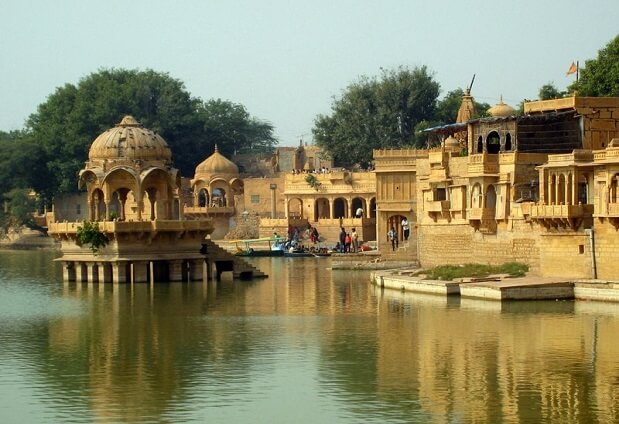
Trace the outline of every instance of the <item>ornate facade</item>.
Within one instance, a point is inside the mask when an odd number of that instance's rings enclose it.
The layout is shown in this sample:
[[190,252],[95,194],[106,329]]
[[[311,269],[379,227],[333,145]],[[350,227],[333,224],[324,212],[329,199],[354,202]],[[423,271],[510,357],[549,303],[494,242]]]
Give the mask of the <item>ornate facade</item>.
[[[222,270],[230,270],[237,276],[261,275],[258,271],[232,258],[205,238],[214,231],[211,219],[200,217],[184,218],[184,206],[180,201],[181,179],[178,172],[171,164],[171,152],[165,141],[158,135],[140,125],[133,117],[126,116],[119,124],[98,136],[91,145],[88,161],[79,176],[80,187],[85,188],[88,207],[87,221],[95,222],[99,230],[108,240],[108,244],[96,251],[81,245],[78,237],[83,221],[71,222],[60,212],[53,211],[48,216],[49,234],[61,242],[64,281],[111,283],[202,280],[204,270],[212,270],[215,264],[219,275]],[[224,184],[217,179],[209,184],[209,198]],[[206,243],[209,251],[206,255],[201,250]],[[197,180],[200,194],[201,180]],[[226,202],[225,191],[221,198]]]
[[[378,228],[379,234],[404,215],[416,222],[412,234],[415,246],[400,254],[417,260],[424,266],[473,262],[482,263],[524,262],[543,275],[579,278],[619,278],[619,267],[610,258],[619,252],[619,243],[614,205],[617,201],[616,177],[619,167],[619,110],[619,98],[572,98],[525,103],[525,116],[499,116],[470,120],[466,125],[467,154],[446,143],[446,135],[463,132],[461,123],[441,128],[435,133],[443,137],[442,148],[428,151],[387,150],[375,151],[377,178]],[[403,190],[411,194],[397,196]]]

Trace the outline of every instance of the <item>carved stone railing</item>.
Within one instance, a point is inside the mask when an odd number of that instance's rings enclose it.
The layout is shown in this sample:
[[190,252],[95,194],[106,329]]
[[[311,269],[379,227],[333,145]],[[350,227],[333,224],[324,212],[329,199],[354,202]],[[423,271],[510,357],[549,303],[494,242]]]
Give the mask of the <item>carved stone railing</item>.
[[469,221],[474,220],[490,220],[495,218],[496,210],[493,208],[470,208],[467,212],[467,216]]
[[427,212],[436,213],[441,213],[448,212],[450,208],[450,201],[448,200],[442,200],[440,201],[427,201],[425,204],[425,209]]

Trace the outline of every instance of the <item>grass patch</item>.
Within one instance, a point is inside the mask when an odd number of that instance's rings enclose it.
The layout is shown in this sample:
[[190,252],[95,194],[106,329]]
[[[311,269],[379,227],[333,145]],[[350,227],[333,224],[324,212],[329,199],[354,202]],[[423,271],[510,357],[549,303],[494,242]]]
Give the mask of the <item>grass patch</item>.
[[519,277],[524,276],[529,269],[528,265],[515,262],[510,262],[498,266],[477,264],[451,265],[444,265],[418,272],[421,274],[425,274],[427,279],[436,280],[442,280],[449,281],[457,278],[478,277],[486,277],[492,274],[508,274],[512,277]]

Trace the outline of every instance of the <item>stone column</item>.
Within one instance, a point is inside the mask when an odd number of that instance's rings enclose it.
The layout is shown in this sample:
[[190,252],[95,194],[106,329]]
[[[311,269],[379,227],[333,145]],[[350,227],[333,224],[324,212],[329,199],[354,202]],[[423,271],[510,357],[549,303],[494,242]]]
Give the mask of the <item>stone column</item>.
[[122,262],[114,262],[116,263],[112,263],[112,281],[114,284],[125,283],[126,281],[126,267],[125,269],[126,264]]
[[75,266],[73,262],[63,262],[63,280],[66,282],[76,281],[76,277]]
[[108,264],[103,262],[98,262],[97,265],[98,277],[98,281],[100,284],[109,283],[111,282],[109,277],[109,273],[106,272],[107,270],[106,266],[108,266]]
[[109,201],[105,201],[105,220],[108,221],[110,220],[110,215],[111,209],[110,211],[111,202]]
[[189,261],[190,267],[189,272],[190,278],[188,278],[192,281],[202,281],[203,277],[203,268],[204,264],[202,259],[197,259],[199,260],[191,260]]
[[181,260],[173,260],[168,262],[169,268],[169,281],[171,282],[175,282],[182,281],[182,271],[183,261]]
[[285,218],[288,219],[289,217],[289,202],[287,197],[285,195],[284,199],[285,203]]
[[95,268],[94,270],[95,263],[93,262],[87,262],[86,265],[87,282],[89,283],[93,283],[95,279]]
[[142,283],[147,282],[147,267],[149,264],[149,262],[143,261],[136,261],[131,264],[132,274],[131,283]]
[[273,219],[277,218],[276,205],[276,191],[277,185],[275,184],[270,184],[271,204],[271,218]]

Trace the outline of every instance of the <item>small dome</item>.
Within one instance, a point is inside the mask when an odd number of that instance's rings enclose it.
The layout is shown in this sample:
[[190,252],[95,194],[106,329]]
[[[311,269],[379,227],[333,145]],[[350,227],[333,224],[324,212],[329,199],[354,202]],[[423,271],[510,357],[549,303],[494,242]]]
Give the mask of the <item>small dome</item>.
[[239,175],[239,169],[234,163],[218,152],[217,146],[215,146],[215,152],[205,160],[196,167],[195,175],[214,174],[232,174]]
[[499,103],[489,109],[488,108],[488,113],[493,117],[504,117],[513,116],[516,112],[514,108],[504,103],[501,95]]
[[162,137],[150,130],[145,128],[131,116],[127,115],[113,128],[111,128],[99,135],[92,144],[89,151],[89,159],[117,159],[121,158],[139,160],[170,160],[172,155],[170,149],[165,141]]
[[451,135],[445,139],[444,142],[444,147],[447,148],[459,148],[460,146],[460,144],[458,140],[452,136]]

